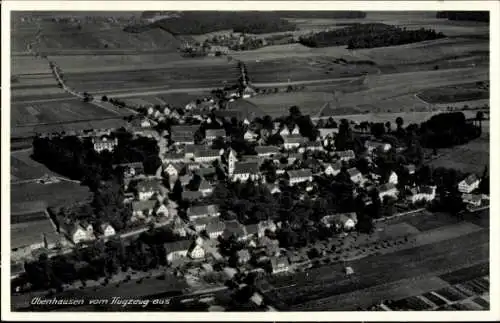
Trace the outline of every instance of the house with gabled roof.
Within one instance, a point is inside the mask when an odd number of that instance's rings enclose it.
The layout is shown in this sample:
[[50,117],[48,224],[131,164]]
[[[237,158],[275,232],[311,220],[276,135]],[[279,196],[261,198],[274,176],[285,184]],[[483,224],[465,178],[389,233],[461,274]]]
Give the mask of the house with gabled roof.
[[207,224],[205,230],[207,234],[210,239],[216,239],[222,235],[224,231],[225,227],[225,224],[218,216],[214,218]]
[[256,133],[250,130],[247,130],[244,134],[244,140],[251,142],[255,141],[258,136]]
[[284,137],[284,142],[283,146],[285,150],[289,150],[297,148],[301,145],[305,143],[308,140],[300,135],[289,135]]
[[301,169],[297,170],[291,170],[287,171],[289,183],[289,185],[293,186],[293,185],[304,182],[311,182],[313,179],[312,173],[310,169]]
[[410,190],[410,194],[407,198],[410,202],[415,203],[419,201],[424,201],[429,202],[434,200],[436,196],[436,186],[432,186],[424,185],[422,186],[418,186]]
[[138,195],[138,199],[141,200],[147,200],[151,198],[154,194],[162,194],[162,185],[160,180],[156,178],[145,178],[138,181],[136,186],[136,190]]
[[462,193],[470,193],[479,187],[480,181],[480,179],[474,174],[472,174],[468,176],[458,184],[458,190]]
[[274,184],[270,183],[272,184],[267,184],[267,186],[271,194],[277,194],[281,193],[281,190],[279,186],[280,185]]
[[181,195],[182,195],[182,200],[184,201],[193,202],[202,199],[203,197],[202,193],[198,191],[183,191]]
[[180,241],[169,242],[164,244],[164,247],[166,251],[166,254],[167,262],[170,263],[176,260],[187,257],[188,252],[192,244],[192,240],[178,240]]
[[183,163],[185,160],[185,155],[182,153],[170,152],[168,152],[164,154],[161,159],[163,164],[170,163]]
[[466,193],[462,195],[462,201],[467,204],[471,206],[477,207],[481,206],[482,200],[482,196],[479,194],[470,194]]
[[190,221],[192,221],[198,218],[212,217],[216,217],[220,215],[219,207],[217,205],[211,204],[209,205],[202,205],[192,206],[188,208],[186,213]]
[[194,154],[194,158],[195,162],[202,163],[209,163],[220,159],[221,155],[221,151],[220,151],[216,149],[209,149],[205,148],[203,149],[199,149],[195,150]]
[[328,215],[325,216],[320,220],[322,224],[328,228],[333,227],[339,230],[344,230],[348,231],[354,229],[358,221],[357,216],[355,212],[351,212],[349,213],[340,213]]
[[132,214],[134,218],[135,219],[148,217],[148,216],[152,215],[157,201],[153,200],[142,200],[138,201],[132,201],[131,205],[132,209]]
[[228,239],[232,236],[234,236],[237,240],[241,240],[240,241],[245,239],[246,235],[245,227],[240,223],[236,220],[228,220],[230,221],[225,221],[225,228],[223,233],[222,236],[223,239]]
[[337,135],[338,131],[338,128],[318,128],[319,136],[321,139],[325,139],[329,138],[333,139],[336,133]]
[[184,167],[184,165],[180,163],[174,163],[171,162],[163,164],[163,174],[164,174],[172,181],[177,179],[180,173]]
[[339,174],[341,170],[342,166],[341,162],[337,162],[335,163],[329,163],[324,165],[324,171],[325,175],[331,176],[335,176]]
[[202,194],[205,197],[211,195],[213,192],[213,187],[206,179],[202,178],[198,189]]
[[189,249],[187,254],[190,258],[195,259],[201,259],[205,258],[206,253],[202,246],[196,243],[192,243]]
[[271,263],[272,273],[275,274],[281,273],[289,271],[289,267],[290,267],[289,261],[287,257],[272,257],[271,259]]
[[236,162],[234,165],[234,169],[231,177],[233,181],[238,181],[245,182],[248,180],[257,180],[261,178],[261,175],[259,169],[259,162]]
[[354,182],[355,184],[359,184],[363,181],[363,177],[362,173],[356,168],[355,167],[347,169],[347,172],[352,182]]
[[259,157],[268,157],[273,156],[279,154],[279,147],[275,146],[259,146],[255,147],[255,149],[256,152]]
[[356,157],[354,151],[352,150],[347,150],[343,151],[335,151],[335,155],[341,160],[339,161],[348,161],[355,158]]
[[205,133],[205,138],[208,143],[212,143],[216,138],[225,138],[226,136],[226,134],[225,129],[207,129]]
[[391,198],[397,198],[398,192],[397,188],[395,187],[397,186],[392,183],[385,183],[380,186],[378,190],[379,190],[379,197],[382,201],[384,197],[387,196]]

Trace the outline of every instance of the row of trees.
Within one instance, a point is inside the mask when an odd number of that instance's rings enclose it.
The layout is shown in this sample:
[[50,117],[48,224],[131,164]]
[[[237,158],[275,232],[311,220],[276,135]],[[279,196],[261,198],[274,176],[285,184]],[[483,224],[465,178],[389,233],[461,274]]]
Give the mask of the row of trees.
[[376,23],[370,24],[355,24],[338,30],[326,31],[300,37],[299,42],[305,46],[312,47],[345,46],[349,49],[368,48],[398,45],[406,44],[428,40],[432,40],[445,37],[445,35],[430,29],[409,30],[395,26]]
[[37,260],[25,263],[25,275],[19,278],[13,285],[22,285],[28,281],[34,290],[54,288],[59,291],[63,291],[62,284],[71,284],[80,280],[85,287],[86,280],[96,280],[106,277],[105,283],[109,281],[110,277],[120,272],[125,272],[130,269],[138,271],[146,271],[166,264],[164,243],[181,239],[168,229],[151,229],[132,241],[126,241],[118,239],[111,239],[106,242],[98,241],[86,247],[77,246],[73,253],[48,258],[46,254],[41,254]]

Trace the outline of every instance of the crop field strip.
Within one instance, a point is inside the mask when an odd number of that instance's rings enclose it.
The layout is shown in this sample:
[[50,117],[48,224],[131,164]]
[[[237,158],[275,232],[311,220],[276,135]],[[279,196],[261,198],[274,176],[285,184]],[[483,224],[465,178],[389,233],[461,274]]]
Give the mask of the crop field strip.
[[[298,285],[287,286],[291,283],[279,284],[274,284],[278,298],[291,305],[298,304],[339,294],[347,293],[377,285],[411,277],[424,276],[452,268],[456,269],[471,264],[482,262],[487,258],[487,246],[488,235],[484,230],[438,243],[378,256],[372,256],[352,262],[352,266],[356,268],[357,276],[356,280],[352,281],[344,276],[340,265],[334,265],[312,270],[311,276],[316,277],[313,282],[300,273],[293,278],[294,282],[300,281],[305,282]],[[457,252],[456,245],[463,245],[464,248]],[[443,264],[447,264],[447,269],[443,269]],[[402,269],[394,272],[393,268]],[[314,296],[310,291],[315,289]]]

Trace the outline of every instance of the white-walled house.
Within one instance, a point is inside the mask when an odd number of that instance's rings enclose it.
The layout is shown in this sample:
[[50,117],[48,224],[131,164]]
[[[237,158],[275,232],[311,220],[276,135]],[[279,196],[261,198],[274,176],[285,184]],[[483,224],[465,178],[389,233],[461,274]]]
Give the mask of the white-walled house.
[[379,197],[382,201],[385,196],[387,196],[393,198],[397,198],[398,192],[398,191],[395,185],[391,183],[387,183],[382,185],[379,187]]
[[100,225],[99,229],[103,236],[106,237],[114,236],[116,233],[115,229],[108,223],[104,223]]
[[398,184],[398,175],[393,171],[392,171],[388,179],[388,183],[390,183],[396,185]]
[[287,257],[272,257],[271,260],[272,273],[275,274],[279,273],[286,272],[289,270],[290,265]]
[[338,163],[329,164],[325,164],[325,168],[324,173],[329,176],[335,176],[339,174],[342,166],[340,162],[336,162]]
[[249,180],[258,180],[262,177],[259,171],[259,166],[258,162],[238,162],[234,164],[234,169],[231,177],[232,181],[238,181],[245,182]]
[[106,150],[111,152],[115,150],[114,149],[118,144],[118,139],[116,138],[112,139],[105,136],[101,138],[93,138],[92,140],[93,146],[95,151],[99,153]]
[[307,139],[299,135],[289,135],[282,138],[284,139],[284,143],[283,146],[285,150],[289,150],[299,148],[301,144],[305,143]]
[[366,148],[368,153],[373,153],[374,150],[378,149],[383,152],[386,152],[390,150],[392,146],[388,143],[378,142],[370,141],[366,141],[365,144],[365,148]]
[[414,188],[413,189],[412,187],[410,196],[408,196],[408,200],[413,203],[420,202],[418,201],[423,201],[430,202],[434,200],[436,196],[436,186],[419,186]]
[[470,193],[479,187],[480,181],[480,179],[474,174],[472,174],[468,176],[458,184],[458,188],[461,193]]
[[347,150],[345,151],[335,151],[335,153],[334,153],[340,160],[341,161],[348,161],[355,158],[356,157],[354,151],[352,150]]
[[151,198],[154,194],[158,194],[162,193],[161,190],[161,184],[159,180],[155,178],[148,178],[142,180],[137,183],[137,187],[136,187],[139,201],[140,200],[147,200]]
[[205,258],[205,250],[199,245],[195,243],[193,243],[188,251],[188,256],[193,259],[201,259]]
[[351,212],[349,213],[341,213],[329,215],[324,216],[321,220],[321,222],[326,228],[334,227],[338,230],[342,230],[349,231],[355,228],[358,221],[357,216],[355,212]]
[[168,262],[170,263],[176,260],[187,257],[188,252],[193,242],[190,240],[182,240],[178,241],[171,242],[164,244],[164,245],[166,252],[166,257]]

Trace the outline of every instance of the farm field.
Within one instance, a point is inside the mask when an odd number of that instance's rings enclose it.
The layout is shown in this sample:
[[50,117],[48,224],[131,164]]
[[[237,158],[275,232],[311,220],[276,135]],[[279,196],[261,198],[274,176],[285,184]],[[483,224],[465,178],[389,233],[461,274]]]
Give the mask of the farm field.
[[40,178],[46,174],[51,175],[57,175],[50,170],[44,165],[33,160],[30,156],[32,153],[32,149],[26,150],[11,152],[11,162],[10,166],[11,182],[18,181],[36,179]]
[[[403,234],[404,232],[417,233],[418,247],[381,255],[370,256],[361,259],[349,261],[345,264],[354,267],[356,274],[351,278],[345,278],[342,264],[333,264],[314,269],[308,270],[308,276],[304,273],[296,273],[289,276],[278,276],[268,281],[275,289],[266,292],[271,298],[275,298],[284,310],[354,310],[360,307],[365,308],[384,299],[399,299],[446,287],[450,282],[441,275],[478,265],[488,267],[488,229],[465,221],[459,222],[449,215],[443,214],[421,214],[413,216],[405,216],[377,224],[377,228],[385,228],[382,232],[391,236]],[[424,224],[433,221],[430,226]],[[480,217],[490,216],[486,213]]]
[[439,149],[438,151],[439,157],[431,161],[430,165],[434,167],[441,167],[454,168],[463,172],[481,174],[486,166],[490,166],[490,148],[489,133],[484,133],[481,137],[470,142],[464,145],[458,146],[451,148]]
[[293,58],[282,58],[278,59],[246,61],[248,72],[252,82],[256,83],[277,82],[288,82],[347,77],[359,76],[365,74],[375,74],[379,71],[375,66],[364,64],[346,64],[336,63],[334,59],[321,56],[310,58],[301,58],[297,57]]
[[239,72],[236,63],[230,63],[226,62],[225,64],[198,66],[190,66],[163,68],[152,70],[139,70],[119,72],[93,73],[65,73],[65,77],[69,86],[80,91],[95,92],[111,91],[123,89],[130,89],[135,87],[162,86],[168,88],[197,88],[212,87],[210,88],[222,87],[226,84],[234,84],[237,80],[239,76]]
[[448,103],[464,101],[469,101],[480,100],[489,98],[489,88],[479,85],[475,83],[468,83],[464,84],[459,84],[452,86],[446,86],[438,88],[425,90],[417,94],[419,98],[431,104],[436,103]]
[[84,120],[103,118],[116,117],[126,115],[124,111],[116,109],[116,111],[106,109],[98,107],[90,103],[86,103],[81,101],[69,100],[71,101],[63,101],[35,104],[30,105],[26,104],[19,104],[13,103],[11,111],[11,123],[13,127],[32,125],[34,126],[40,124]]
[[100,119],[80,121],[68,121],[57,123],[57,122],[48,124],[28,125],[24,125],[12,127],[11,132],[11,138],[23,138],[35,136],[38,133],[60,133],[65,132],[69,133],[73,131],[78,131],[92,129],[105,129],[109,128],[116,129],[125,126],[127,123],[122,116],[116,117],[117,116],[105,119],[101,117]]
[[91,196],[88,188],[77,183],[66,181],[62,181],[57,183],[49,184],[27,183],[11,185],[11,213],[16,214],[31,213],[43,211],[48,207],[72,203],[85,200]]
[[290,107],[296,105],[300,108],[301,112],[306,115],[313,115],[319,112],[325,104],[334,100],[334,94],[323,92],[292,92],[290,93],[281,93],[257,96],[248,100],[250,102],[272,117],[277,117],[285,115],[288,115]]

